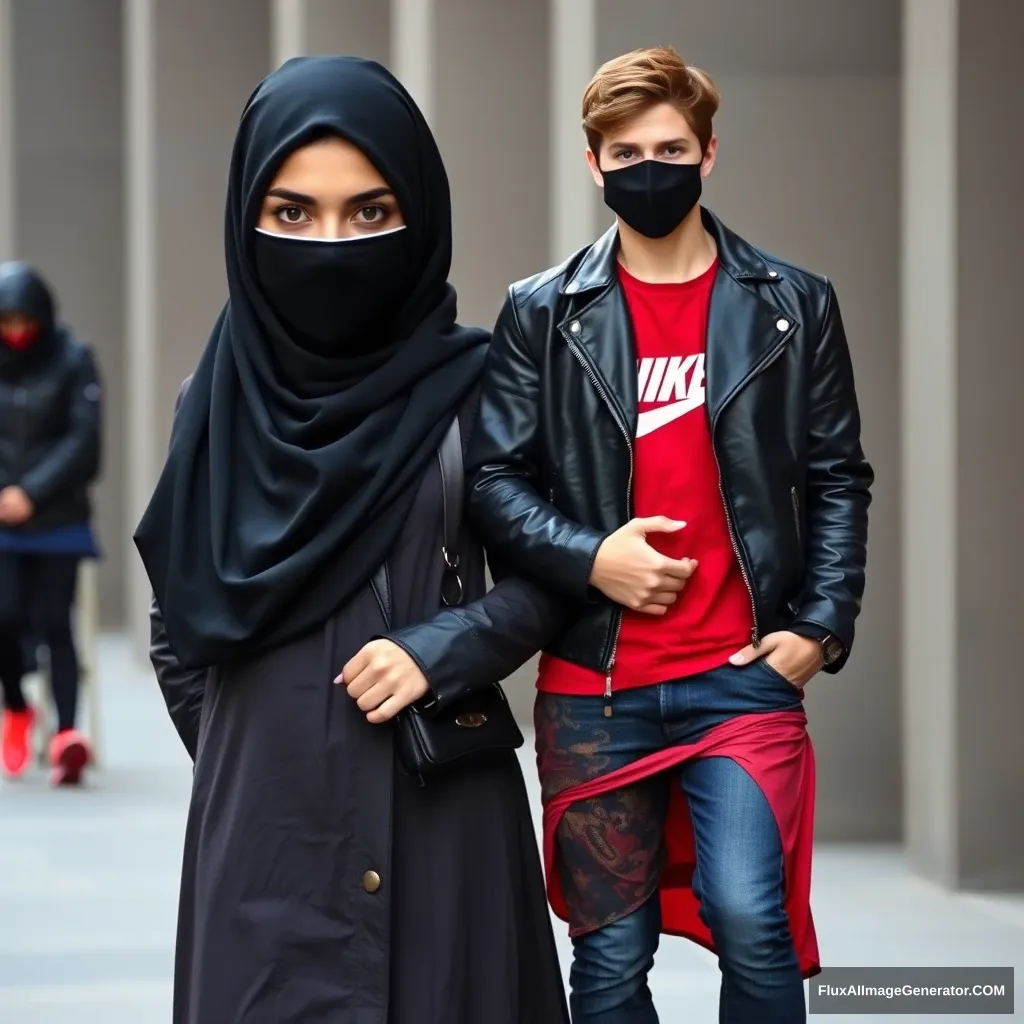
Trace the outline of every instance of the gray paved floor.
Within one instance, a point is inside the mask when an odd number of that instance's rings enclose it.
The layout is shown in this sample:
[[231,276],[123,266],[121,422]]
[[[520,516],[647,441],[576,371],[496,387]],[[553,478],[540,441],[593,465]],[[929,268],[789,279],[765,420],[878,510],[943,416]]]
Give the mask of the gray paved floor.
[[[123,643],[111,639],[103,647],[106,763],[85,792],[51,792],[39,771],[17,784],[0,784],[0,1024],[162,1024],[170,1019],[170,982],[180,844],[190,776],[187,760],[165,718],[154,683],[131,662]],[[898,852],[889,849],[824,847],[816,854],[814,903],[823,957],[834,965],[1008,965],[1024,969],[1024,896],[990,899],[949,895],[905,875]],[[660,952],[653,982],[663,1024],[709,1024],[716,1020],[717,969],[710,955],[680,940],[666,940]],[[871,1018],[877,1021],[926,1019],[895,1015]],[[853,1017],[834,1015],[829,1020],[854,1021]],[[993,1019],[961,1016],[950,1020]]]

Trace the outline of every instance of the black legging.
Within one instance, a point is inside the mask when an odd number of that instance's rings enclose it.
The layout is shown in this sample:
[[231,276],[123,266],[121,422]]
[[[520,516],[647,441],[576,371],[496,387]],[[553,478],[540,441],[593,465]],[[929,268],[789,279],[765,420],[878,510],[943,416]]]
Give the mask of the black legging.
[[39,639],[49,649],[49,670],[59,730],[74,728],[77,708],[79,669],[72,631],[71,618],[79,560],[77,556],[59,555],[29,555],[0,551],[0,676],[5,708],[22,711],[26,706],[21,684],[25,669],[23,647],[26,635]]

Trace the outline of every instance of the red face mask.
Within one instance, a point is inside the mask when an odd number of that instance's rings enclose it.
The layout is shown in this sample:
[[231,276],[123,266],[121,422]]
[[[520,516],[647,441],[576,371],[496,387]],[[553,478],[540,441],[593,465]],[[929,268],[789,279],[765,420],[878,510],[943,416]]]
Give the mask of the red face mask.
[[34,325],[16,327],[10,326],[0,327],[0,340],[9,348],[15,351],[21,351],[27,349],[36,339],[41,331],[39,325]]

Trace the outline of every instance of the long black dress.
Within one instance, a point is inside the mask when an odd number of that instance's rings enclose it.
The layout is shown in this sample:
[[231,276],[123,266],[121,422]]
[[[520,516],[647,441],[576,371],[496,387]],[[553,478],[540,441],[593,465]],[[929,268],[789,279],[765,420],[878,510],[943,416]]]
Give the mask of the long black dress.
[[[331,683],[340,668],[368,639],[384,630],[379,608],[369,587],[320,630],[240,668],[212,671],[206,684],[185,846],[176,961],[174,1024],[563,1024],[567,1014],[523,778],[515,757],[420,789],[396,765],[390,726],[370,726],[343,687]],[[551,630],[516,580],[506,581],[457,613],[437,612],[442,568],[440,474],[428,473],[390,563],[396,624],[428,622],[398,632],[396,639],[426,665],[430,681],[462,671],[503,674],[522,661],[529,635]],[[468,602],[484,594],[482,551],[467,537],[462,551]],[[166,691],[169,660],[156,658]],[[163,643],[158,613],[154,608],[157,648]]]

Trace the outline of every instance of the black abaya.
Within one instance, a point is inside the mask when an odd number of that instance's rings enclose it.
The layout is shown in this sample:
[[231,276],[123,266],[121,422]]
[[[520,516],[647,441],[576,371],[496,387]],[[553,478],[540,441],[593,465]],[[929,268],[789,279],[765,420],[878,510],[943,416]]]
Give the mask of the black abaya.
[[[395,765],[391,727],[370,725],[343,688],[331,683],[340,666],[382,626],[380,610],[368,587],[321,629],[247,665],[212,672],[207,686],[186,840],[177,949],[174,1024],[565,1024],[567,1016],[531,818],[520,769],[514,756],[421,790]],[[414,623],[432,616],[440,589],[441,507],[439,473],[429,472],[390,560],[396,621]],[[477,630],[475,644],[487,644],[486,629],[517,628],[501,621],[529,596],[510,580],[466,608]],[[483,592],[481,553],[473,543],[462,548],[469,599]],[[431,659],[430,625],[421,639],[415,627],[401,632],[416,658]],[[453,646],[445,657],[448,665],[460,655]]]

